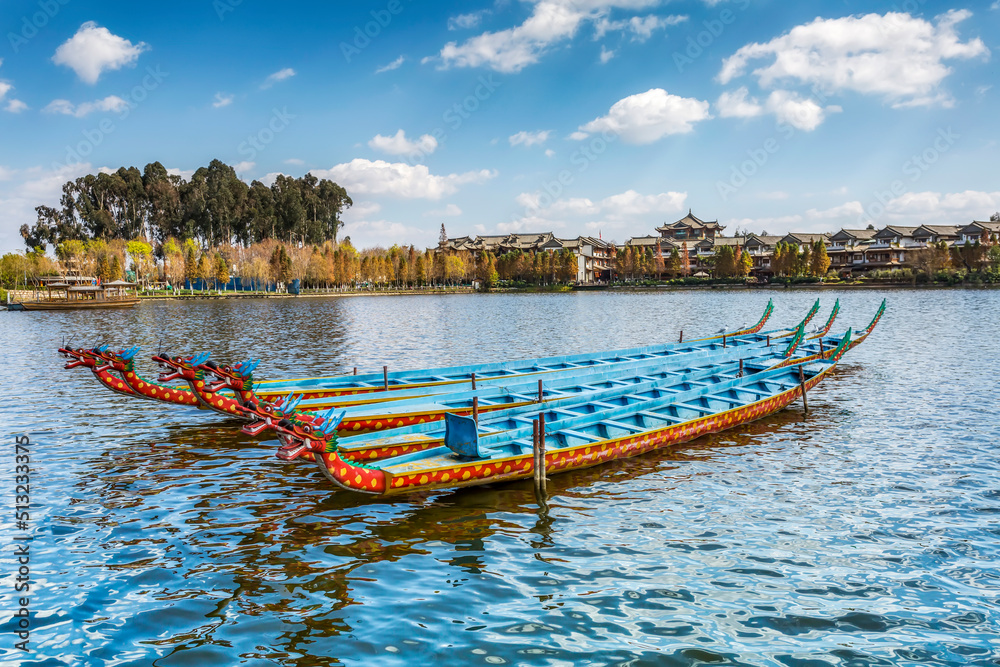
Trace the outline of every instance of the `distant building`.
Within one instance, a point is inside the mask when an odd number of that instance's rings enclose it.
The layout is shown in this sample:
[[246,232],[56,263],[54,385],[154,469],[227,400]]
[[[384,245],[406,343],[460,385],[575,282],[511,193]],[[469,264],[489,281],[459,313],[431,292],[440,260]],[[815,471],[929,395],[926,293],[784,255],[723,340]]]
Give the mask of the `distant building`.
[[[772,264],[775,248],[779,243],[794,244],[801,247],[823,241],[830,259],[830,269],[841,275],[863,274],[872,270],[913,266],[914,253],[942,241],[953,247],[967,243],[997,244],[1000,240],[1000,221],[974,221],[968,225],[931,225],[911,226],[889,225],[881,229],[842,229],[832,234],[789,232],[783,236],[754,234],[732,237],[722,236],[723,226],[716,221],[702,221],[689,210],[688,215],[672,223],[667,223],[655,228],[657,235],[631,237],[621,247],[647,251],[666,259],[676,250],[681,253],[687,250],[686,266],[689,275],[712,271],[712,260],[719,248],[725,246],[737,247],[752,258],[751,276],[766,280],[773,275]],[[446,248],[454,250],[487,251],[499,255],[516,250],[527,252],[570,250],[577,256],[577,282],[584,283],[609,281],[614,277],[616,246],[609,242],[585,236],[569,239],[559,239],[551,232],[532,234],[515,234],[448,239]]]
[[486,236],[449,238],[445,244],[445,250],[477,252],[489,252],[496,256],[515,251],[528,253],[551,252],[566,250],[573,252],[577,261],[577,269],[576,282],[581,283],[601,282],[610,280],[615,256],[615,244],[588,236],[581,236],[574,239],[559,239],[551,232]]
[[983,243],[985,239],[992,243],[996,242],[997,237],[1000,236],[1000,221],[974,221],[969,225],[962,227],[958,230],[960,241],[963,245],[966,241],[973,243],[978,240]]
[[715,221],[706,222],[693,215],[690,208],[688,215],[674,223],[666,224],[656,228],[662,238],[677,241],[695,241],[707,238],[714,238],[721,233],[724,228]]

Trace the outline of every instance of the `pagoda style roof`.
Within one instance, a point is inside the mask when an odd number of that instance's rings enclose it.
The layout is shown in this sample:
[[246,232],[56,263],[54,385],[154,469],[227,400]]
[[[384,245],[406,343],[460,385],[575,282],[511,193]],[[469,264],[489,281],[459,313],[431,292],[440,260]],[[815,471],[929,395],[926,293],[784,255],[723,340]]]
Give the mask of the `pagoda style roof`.
[[986,231],[992,234],[995,233],[1000,233],[1000,221],[973,221],[973,222],[959,229],[959,233],[968,235],[979,232]]
[[659,242],[661,249],[665,247],[677,247],[677,243],[669,239],[664,238],[660,236],[654,236],[633,237],[626,241],[624,245],[626,246],[641,247],[655,247]]
[[951,236],[955,237],[959,236],[960,231],[960,227],[955,225],[922,225],[913,232],[913,237],[933,236],[931,235],[942,236]]
[[830,241],[852,240],[861,241],[873,238],[878,231],[874,229],[841,229],[830,237]]
[[876,233],[872,238],[883,238],[899,236],[902,237],[911,237],[914,231],[915,231],[920,227],[900,226],[887,226]]
[[755,245],[765,247],[773,247],[785,237],[781,236],[752,234],[751,234],[746,237],[746,245]]
[[704,221],[693,215],[690,208],[688,215],[672,223],[662,225],[655,230],[661,232],[679,228],[702,229],[712,229],[721,231],[724,227],[719,225],[718,221]]

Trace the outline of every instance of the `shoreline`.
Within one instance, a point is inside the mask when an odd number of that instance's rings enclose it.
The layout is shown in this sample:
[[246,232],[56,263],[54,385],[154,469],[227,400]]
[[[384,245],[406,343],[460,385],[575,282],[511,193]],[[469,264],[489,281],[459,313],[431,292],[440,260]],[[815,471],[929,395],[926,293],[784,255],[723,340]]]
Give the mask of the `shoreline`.
[[[779,284],[759,285],[665,285],[643,286],[608,286],[598,285],[556,289],[512,288],[495,289],[484,294],[563,294],[585,292],[646,292],[705,291],[717,290],[770,291],[790,289],[819,290],[938,290],[971,289],[981,290],[1000,289],[1000,284],[924,284],[878,283],[859,284],[847,283],[826,284],[822,283],[805,283],[786,285]],[[280,293],[250,293],[151,295],[139,295],[140,302],[218,300],[233,299],[291,299],[306,298],[415,296],[483,294],[469,287],[420,290],[357,291],[334,292],[313,292],[296,294]],[[7,303],[2,303],[0,308],[7,309]]]
[[[903,284],[899,283],[843,284],[806,283],[789,285],[776,284],[768,285],[724,285],[590,286],[580,288],[562,289],[507,288],[492,290],[484,294],[513,293],[526,294],[550,294],[588,292],[652,292],[734,290],[764,290],[768,291],[789,289],[826,290],[916,289],[922,290],[977,289],[1000,289],[1000,284]],[[282,299],[381,296],[414,296],[483,294],[471,288],[447,288],[449,289],[419,290],[356,291],[343,292],[287,294],[212,294],[139,296],[144,301],[242,299]]]

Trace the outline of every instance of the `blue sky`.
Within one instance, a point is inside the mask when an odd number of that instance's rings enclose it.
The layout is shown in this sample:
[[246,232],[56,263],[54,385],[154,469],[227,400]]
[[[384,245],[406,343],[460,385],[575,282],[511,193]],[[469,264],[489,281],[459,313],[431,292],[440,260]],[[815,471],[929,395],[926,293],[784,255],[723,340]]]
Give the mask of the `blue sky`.
[[34,221],[34,205],[57,205],[62,182],[85,173],[157,161],[184,175],[216,158],[237,166],[242,178],[270,183],[276,173],[299,176],[308,171],[344,184],[354,201],[344,232],[358,245],[435,244],[442,222],[451,236],[546,231],[565,237],[588,234],[622,242],[693,210],[697,216],[755,232],[821,231],[891,224],[963,224],[1000,210],[997,53],[1000,48],[1000,2],[787,2],[742,0],[561,0],[431,3],[402,0],[342,3],[300,3],[294,7],[255,0],[207,0],[160,3],[7,0],[0,13],[0,252],[22,247],[17,227]]

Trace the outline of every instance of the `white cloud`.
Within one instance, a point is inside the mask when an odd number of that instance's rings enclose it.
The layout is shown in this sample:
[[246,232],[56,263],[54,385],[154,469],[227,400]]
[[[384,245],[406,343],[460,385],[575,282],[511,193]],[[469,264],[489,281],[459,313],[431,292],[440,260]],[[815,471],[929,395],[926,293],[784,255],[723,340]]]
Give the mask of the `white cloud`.
[[692,132],[694,123],[710,118],[708,102],[673,95],[660,88],[655,88],[645,92],[629,96],[615,103],[610,109],[608,115],[596,119],[582,126],[570,136],[575,139],[586,138],[590,133],[607,132],[620,136],[626,143],[645,144],[654,142],[668,135]]
[[780,82],[793,81],[813,86],[824,94],[846,91],[877,95],[896,106],[913,106],[951,103],[950,97],[937,89],[951,70],[943,61],[953,59],[968,59],[978,56],[989,57],[989,51],[979,38],[962,43],[955,32],[956,25],[972,15],[967,10],[951,10],[937,18],[937,24],[902,13],[872,14],[831,19],[818,18],[766,43],[753,43],[745,45],[724,61],[717,79],[724,84],[744,74],[751,61],[774,58],[772,62],[752,71],[762,87],[771,88]]
[[599,60],[601,64],[605,64],[611,60],[614,57],[615,53],[613,50],[607,50],[602,44],[601,51],[599,56]]
[[456,193],[460,185],[472,183],[482,183],[495,177],[498,172],[486,169],[459,174],[433,175],[425,165],[411,165],[404,163],[391,163],[380,160],[371,161],[366,159],[356,158],[350,162],[339,164],[327,170],[314,170],[310,172],[319,178],[328,178],[340,184],[354,195],[387,195],[408,199],[420,198],[434,200]]
[[448,19],[447,28],[452,31],[463,29],[469,29],[477,27],[485,16],[491,13],[489,9],[466,14],[461,14]]
[[23,240],[17,232],[22,224],[32,225],[36,220],[35,207],[41,204],[57,206],[62,192],[62,185],[67,182],[94,171],[88,162],[63,166],[53,169],[38,167],[17,170],[11,169],[0,169],[0,246],[0,252],[4,252],[24,248]]
[[395,135],[389,136],[377,135],[367,143],[370,148],[392,155],[428,155],[434,152],[438,146],[437,140],[429,134],[424,134],[415,140],[411,140],[406,137],[403,129],[399,129]]
[[380,212],[383,206],[375,202],[357,202],[349,209],[356,219],[368,218]]
[[233,165],[234,172],[235,170],[238,174],[242,174],[246,172],[250,172],[254,170],[256,166],[256,163],[251,161],[242,161]]
[[555,154],[555,151],[551,149],[546,149],[544,153],[546,157],[552,158]]
[[748,89],[744,86],[732,92],[723,92],[715,104],[716,109],[721,117],[752,118],[768,113],[773,113],[779,122],[804,131],[812,131],[824,121],[827,114],[841,111],[840,106],[832,105],[823,107],[813,100],[801,98],[797,93],[781,90],[772,91],[764,105],[759,104],[757,99],[749,96]]
[[231,104],[234,100],[234,96],[230,94],[226,94],[221,92],[217,92],[211,105],[215,108],[219,108],[227,106]]
[[405,56],[401,55],[399,57],[390,63],[382,67],[377,68],[375,71],[376,74],[385,72],[397,69],[403,64],[405,60]]
[[568,137],[569,139],[577,141],[583,140],[590,136],[589,133],[577,130],[571,133]]
[[645,42],[651,37],[653,32],[688,20],[688,16],[676,15],[662,17],[654,15],[649,15],[644,17],[634,16],[628,19],[613,21],[603,17],[596,22],[595,29],[595,39],[599,39],[609,32],[623,31],[632,33],[634,41]]
[[732,92],[723,92],[715,103],[719,116],[724,118],[731,117],[746,118],[758,116],[764,114],[764,108],[757,102],[756,98],[748,98],[749,94],[747,87],[743,86]]
[[284,68],[268,76],[260,87],[261,89],[265,89],[269,88],[275,84],[290,78],[296,75],[295,69],[290,68]]
[[426,217],[454,217],[462,214],[462,210],[455,204],[448,204],[444,209],[440,209],[429,211],[423,215]]
[[5,96],[13,87],[12,85],[4,81],[0,81],[0,100],[2,100]]
[[797,129],[805,131],[812,131],[824,121],[827,113],[840,112],[841,107],[833,105],[822,107],[813,100],[800,98],[797,94],[781,90],[775,90],[769,97],[766,104],[766,108],[775,115],[779,123],[785,123]]
[[149,49],[148,45],[142,42],[135,44],[124,38],[114,35],[106,28],[100,27],[93,21],[83,23],[75,35],[58,47],[52,59],[55,64],[68,66],[86,83],[95,84],[103,72],[111,70],[118,70],[125,66],[134,65],[140,54]]
[[42,112],[75,116],[81,118],[94,112],[117,112],[128,108],[128,103],[118,96],[112,95],[100,100],[86,102],[76,106],[64,99],[58,99],[54,100],[44,108]]
[[527,230],[537,230],[542,231],[558,229],[585,230],[589,233],[595,233],[601,230],[622,230],[635,235],[648,235],[652,227],[661,222],[660,216],[682,212],[687,200],[687,193],[670,191],[652,195],[644,195],[632,189],[595,201],[588,198],[564,198],[551,201],[549,196],[541,191],[520,193],[515,200],[522,211],[520,216],[508,222],[497,224],[497,230],[506,233]]
[[8,103],[6,107],[6,111],[13,113],[19,113],[27,109],[29,107],[24,102],[18,99],[11,99]]
[[536,132],[526,131],[521,131],[509,137],[509,142],[511,146],[521,145],[528,147],[535,145],[540,145],[545,143],[551,133],[550,129]]
[[300,166],[305,164],[304,160],[296,158],[289,158],[284,161],[285,164]]
[[[449,42],[440,50],[438,57],[441,68],[486,66],[500,72],[515,73],[527,66],[536,63],[549,48],[559,42],[572,38],[585,21],[599,22],[612,8],[637,9],[658,4],[658,0],[538,0],[534,5],[531,16],[516,27],[495,32],[485,32],[462,43]],[[642,22],[637,29],[643,31],[652,27]]]

